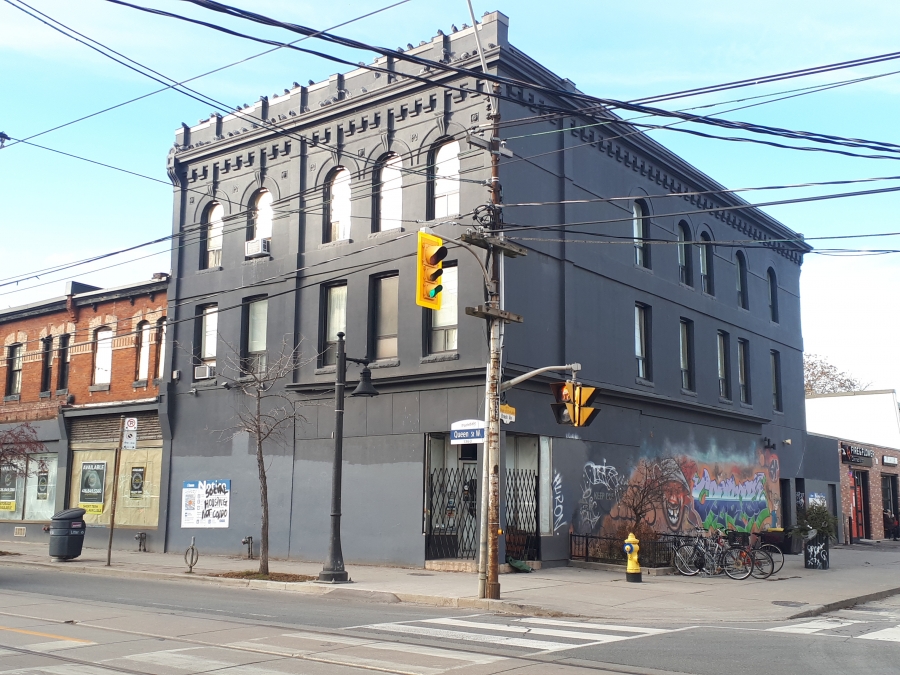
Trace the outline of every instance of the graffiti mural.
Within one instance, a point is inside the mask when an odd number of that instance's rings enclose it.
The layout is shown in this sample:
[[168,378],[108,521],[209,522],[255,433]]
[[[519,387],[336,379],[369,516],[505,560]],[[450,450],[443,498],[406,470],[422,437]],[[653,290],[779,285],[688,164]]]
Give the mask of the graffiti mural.
[[697,527],[745,531],[756,531],[778,526],[781,506],[779,485],[780,467],[777,455],[762,448],[726,453],[714,448],[704,451],[691,444],[663,448],[659,455],[638,457],[630,468],[612,466],[604,460],[599,464],[589,461],[584,466],[581,497],[578,501],[572,529],[575,533],[612,534],[634,520],[634,513],[627,504],[635,504],[634,493],[641,491],[641,486],[657,477],[657,485],[651,508],[645,511],[642,521],[657,532],[685,532]]

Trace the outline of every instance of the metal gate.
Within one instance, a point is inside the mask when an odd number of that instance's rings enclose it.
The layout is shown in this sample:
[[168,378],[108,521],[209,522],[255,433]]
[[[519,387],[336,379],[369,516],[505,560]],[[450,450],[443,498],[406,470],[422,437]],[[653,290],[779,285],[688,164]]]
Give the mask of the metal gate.
[[476,505],[478,500],[477,479],[477,468],[450,468],[434,469],[429,477],[426,499],[428,506],[426,521],[426,560],[451,558],[456,559],[475,559],[478,545],[477,536],[478,526]]
[[514,469],[507,471],[506,496],[506,526],[505,537],[507,558],[519,560],[538,560],[540,555],[540,537],[538,513],[539,493],[538,474],[533,470]]

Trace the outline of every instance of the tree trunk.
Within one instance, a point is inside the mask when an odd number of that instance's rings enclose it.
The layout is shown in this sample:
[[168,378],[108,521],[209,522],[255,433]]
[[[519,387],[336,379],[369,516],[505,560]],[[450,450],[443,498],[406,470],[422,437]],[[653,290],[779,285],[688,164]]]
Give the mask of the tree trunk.
[[[269,517],[268,505],[267,482],[263,451],[263,443],[260,436],[260,430],[257,428],[256,439],[256,455],[259,475],[261,504],[261,531],[260,542],[259,573],[269,575],[269,553],[268,549]],[[260,399],[257,392],[256,403],[256,419],[260,420]]]

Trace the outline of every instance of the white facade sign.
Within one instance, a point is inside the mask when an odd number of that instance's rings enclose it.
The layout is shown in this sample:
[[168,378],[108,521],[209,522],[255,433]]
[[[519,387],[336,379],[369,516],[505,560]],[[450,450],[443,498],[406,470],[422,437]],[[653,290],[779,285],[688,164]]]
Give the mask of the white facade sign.
[[126,432],[131,431],[136,431],[138,426],[138,422],[137,418],[132,417],[130,418],[125,418],[124,429]]
[[898,466],[898,458],[893,456],[883,456],[883,464],[887,466]]
[[482,420],[462,420],[451,424],[451,430],[450,434],[451,440],[451,445],[467,444],[474,443],[485,443],[485,422]]
[[123,436],[123,441],[122,448],[128,450],[135,450],[137,446],[137,431],[124,431]]
[[230,479],[216,479],[214,480],[184,481],[182,493],[182,511],[181,528],[229,528],[230,500]]

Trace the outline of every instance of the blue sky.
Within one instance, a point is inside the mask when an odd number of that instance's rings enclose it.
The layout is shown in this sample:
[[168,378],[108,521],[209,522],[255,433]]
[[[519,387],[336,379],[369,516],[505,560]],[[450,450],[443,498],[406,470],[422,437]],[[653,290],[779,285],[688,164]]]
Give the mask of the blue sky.
[[[628,99],[899,50],[900,4],[881,2],[652,2],[476,2],[476,16],[496,8],[510,16],[510,41],[590,95]],[[171,231],[171,187],[18,144],[0,152],[0,226],[5,244],[0,252],[0,277],[4,278],[163,236]],[[0,3],[1,130],[14,137],[23,137],[158,88],[157,84],[48,29],[5,3]],[[804,334],[807,351],[818,352],[878,388],[900,388],[900,363],[892,354],[900,325],[892,298],[900,284],[899,255],[852,258],[807,255],[802,276]],[[30,4],[74,28],[173,78],[184,79],[262,51],[263,46],[97,0],[28,0]],[[193,124],[211,113],[209,107],[170,91],[35,139],[42,144],[165,180],[165,157],[181,121]],[[703,139],[659,130],[653,137],[728,187],[736,187],[900,175],[900,162],[839,157]],[[726,118],[896,143],[900,74],[726,114]],[[276,52],[194,82],[200,92],[233,104],[244,104],[308,79],[318,81],[337,71],[335,64],[297,53]],[[900,231],[896,218],[900,197],[890,194],[766,209],[789,227],[810,236]],[[339,29],[340,34],[389,47],[430,39],[438,30],[470,21],[465,0],[440,2],[414,0]],[[324,29],[390,4],[389,0],[318,2],[242,1],[241,7]],[[98,285],[121,284],[169,269],[166,254],[131,260],[166,248],[162,246],[79,269],[74,278]],[[662,104],[675,109],[900,70],[900,61]],[[0,308],[61,294],[67,273],[0,289]],[[900,237],[821,243],[817,246],[900,247]],[[209,19],[211,15],[176,0],[145,0],[147,5]],[[292,41],[297,36],[216,17],[211,19],[260,35]],[[313,46],[358,61],[372,56],[317,44]],[[787,193],[753,193],[751,201],[784,199]],[[791,190],[790,196],[812,195],[842,188]],[[120,266],[91,274],[92,268],[119,262]]]

